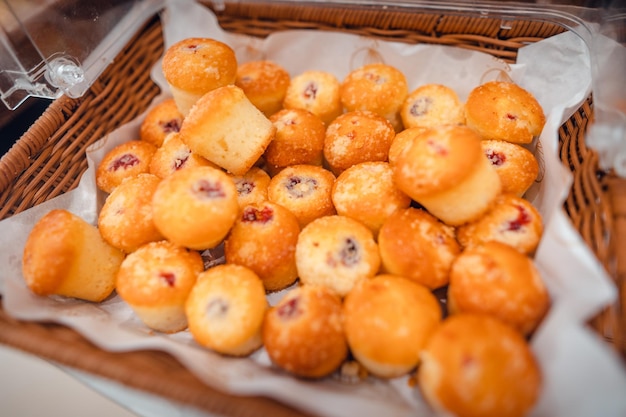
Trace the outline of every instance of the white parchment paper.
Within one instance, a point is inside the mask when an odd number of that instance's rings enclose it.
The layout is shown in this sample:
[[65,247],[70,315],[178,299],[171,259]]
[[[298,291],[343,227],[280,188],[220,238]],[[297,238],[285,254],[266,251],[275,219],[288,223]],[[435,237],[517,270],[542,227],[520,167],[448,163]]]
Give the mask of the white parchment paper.
[[[588,52],[584,43],[573,34],[565,33],[520,49],[518,63],[511,66],[486,54],[452,47],[390,43],[347,34],[300,31],[277,33],[264,40],[223,32],[209,10],[189,0],[171,0],[162,16],[166,46],[189,36],[205,36],[222,40],[235,48],[239,62],[264,58],[279,62],[292,76],[309,69],[328,70],[341,79],[351,70],[371,61],[382,61],[395,66],[406,74],[411,90],[424,83],[441,83],[454,88],[463,101],[472,88],[487,80],[507,76],[536,95],[547,115],[547,122],[539,141],[544,171],[541,182],[535,184],[528,194],[544,217],[545,233],[536,256],[536,263],[546,282],[553,300],[551,310],[532,340],[532,347],[540,362],[544,377],[544,390],[532,416],[626,416],[626,371],[617,356],[584,325],[585,321],[615,299],[615,289],[611,281],[570,223],[561,206],[572,182],[570,173],[563,167],[558,157],[558,128],[586,98],[591,88]],[[56,297],[44,298],[33,295],[25,286],[21,273],[21,260],[24,243],[35,222],[52,208],[66,208],[95,224],[98,211],[105,197],[95,186],[94,167],[104,154],[121,142],[137,138],[142,116],[95,143],[89,154],[89,167],[76,190],[0,222],[0,266],[0,282],[5,310],[15,318],[59,322],[75,329],[103,349],[113,351],[157,349],[169,352],[207,384],[234,394],[269,396],[303,410],[324,416],[429,416],[431,412],[407,377],[386,381],[370,378],[357,384],[343,382],[333,377],[320,381],[303,381],[273,368],[265,352],[260,350],[248,358],[227,358],[199,347],[187,331],[172,335],[163,335],[147,330],[119,297],[115,296],[98,305]],[[158,63],[152,71],[153,79],[166,89]],[[269,299],[272,304],[280,297],[280,292]]]

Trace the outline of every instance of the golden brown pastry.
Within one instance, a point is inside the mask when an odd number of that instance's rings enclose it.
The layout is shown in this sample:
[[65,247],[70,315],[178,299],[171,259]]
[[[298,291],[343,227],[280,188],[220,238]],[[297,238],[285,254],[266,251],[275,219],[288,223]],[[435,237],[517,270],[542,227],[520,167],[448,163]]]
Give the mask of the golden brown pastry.
[[343,112],[340,95],[340,83],[336,77],[332,74],[324,71],[310,70],[297,75],[292,78],[284,99],[283,107],[287,109],[304,109],[309,111],[317,116],[327,125]]
[[236,187],[239,206],[241,210],[248,205],[255,204],[260,204],[268,199],[268,190],[271,179],[268,173],[259,167],[253,167],[242,176],[233,176],[232,178]]
[[411,128],[407,128],[396,134],[390,146],[388,154],[388,161],[392,166],[396,162],[400,155],[409,145],[412,141],[415,136],[417,136],[426,130],[428,128],[416,127]]
[[539,174],[539,165],[535,156],[527,149],[517,144],[501,140],[483,140],[481,144],[485,155],[494,167],[501,179],[502,187],[504,193],[510,193],[522,197],[534,182]]
[[253,104],[268,117],[282,109],[284,99],[290,83],[290,75],[284,68],[275,62],[268,60],[260,60],[258,61],[252,61],[240,64],[237,70],[237,76],[235,81],[235,85],[241,88]]
[[459,99],[455,91],[447,86],[439,84],[425,84],[412,91],[406,98],[402,106],[401,113],[402,122],[405,128],[420,127],[428,128],[443,125],[461,125],[465,123],[465,119],[463,103]]
[[111,193],[123,180],[130,178],[135,177],[141,173],[148,173],[150,168],[151,161],[157,149],[154,145],[145,141],[137,140],[133,140],[123,143],[113,148],[105,155],[96,168],[95,176],[97,188],[107,193]]
[[197,166],[209,166],[218,167],[204,158],[192,152],[187,145],[183,143],[178,133],[171,133],[165,139],[161,146],[155,152],[151,160],[149,168],[149,172],[162,179],[181,169]]
[[173,98],[169,98],[155,105],[146,115],[140,126],[140,139],[155,145],[158,149],[163,143],[165,137],[172,133],[176,133],[180,130],[184,117],[180,112]]

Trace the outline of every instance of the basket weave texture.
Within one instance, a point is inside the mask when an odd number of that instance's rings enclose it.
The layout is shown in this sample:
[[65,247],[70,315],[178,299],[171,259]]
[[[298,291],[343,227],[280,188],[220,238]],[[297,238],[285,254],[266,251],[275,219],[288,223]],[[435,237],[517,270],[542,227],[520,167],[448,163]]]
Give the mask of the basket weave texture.
[[[108,133],[142,113],[161,91],[150,79],[150,69],[163,53],[163,36],[160,21],[156,16],[136,36],[84,96],[78,99],[63,97],[56,100],[0,161],[0,220],[9,217],[75,188],[87,168],[86,148]],[[385,10],[369,7],[345,9],[323,4],[295,6],[275,3],[227,3],[225,9],[215,12],[222,27],[227,31],[262,37],[277,31],[295,29],[344,31],[369,37],[395,41],[450,45],[482,51],[508,62],[515,62],[519,47],[562,33],[565,29],[554,23],[469,16],[420,11]],[[62,364],[78,368],[177,401],[216,413],[237,416],[255,415],[290,416],[303,414],[270,399],[253,397],[237,398],[218,392],[203,384],[169,355],[159,352],[110,353],[100,350],[74,331],[56,324],[19,322],[0,310],[0,342],[16,347]],[[606,172],[599,172],[597,154],[585,146],[584,133],[593,116],[593,104],[590,97],[559,130],[561,160],[573,172],[574,184],[564,207],[576,228],[618,285],[623,300],[599,315],[591,323],[596,330],[612,342],[622,353],[626,352],[624,317],[619,305],[626,305],[626,181]]]

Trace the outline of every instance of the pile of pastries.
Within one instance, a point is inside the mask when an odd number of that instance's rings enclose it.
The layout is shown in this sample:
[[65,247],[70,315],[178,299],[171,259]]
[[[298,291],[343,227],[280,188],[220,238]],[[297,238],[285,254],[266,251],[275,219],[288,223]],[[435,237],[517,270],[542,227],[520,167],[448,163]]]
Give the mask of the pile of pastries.
[[[464,102],[446,85],[426,84],[410,90],[403,72],[382,62],[357,68],[341,80],[328,72],[313,70],[291,75],[277,63],[269,61],[238,63],[231,47],[213,39],[189,37],[167,48],[162,64],[173,97],[156,104],[144,117],[138,137],[112,149],[96,167],[96,185],[107,194],[95,227],[66,210],[53,210],[35,224],[24,249],[23,273],[27,286],[37,295],[72,297],[98,303],[117,293],[147,327],[162,333],[189,331],[199,345],[223,355],[247,356],[264,347],[275,368],[301,378],[337,377],[356,363],[360,374],[388,379],[415,374],[418,388],[430,405],[447,415],[523,416],[535,405],[542,387],[542,372],[527,342],[549,309],[550,296],[532,259],[543,233],[542,215],[523,196],[538,178],[540,165],[529,147],[541,132],[546,118],[536,98],[513,82],[491,81],[475,87]],[[267,294],[285,290],[281,299],[270,307]],[[205,255],[223,250],[223,259],[209,263]]]

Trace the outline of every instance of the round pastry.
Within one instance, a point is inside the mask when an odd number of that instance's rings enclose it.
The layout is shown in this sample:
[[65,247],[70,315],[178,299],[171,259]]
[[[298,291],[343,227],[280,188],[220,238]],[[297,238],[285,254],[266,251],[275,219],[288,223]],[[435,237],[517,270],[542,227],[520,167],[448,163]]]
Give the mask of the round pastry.
[[395,185],[438,218],[450,225],[456,226],[479,218],[492,206],[501,191],[500,178],[491,164],[482,152],[481,139],[472,129],[464,126],[449,126],[432,127],[414,138],[406,149],[399,156],[393,167]]
[[505,141],[499,140],[484,140],[481,142],[484,153],[496,170],[500,177],[502,185],[502,189],[504,193],[510,193],[522,197],[537,178],[539,171],[539,164],[533,153],[520,145]]
[[283,102],[283,107],[287,109],[292,109],[296,108],[308,110],[317,116],[327,125],[343,112],[340,95],[340,84],[337,78],[333,74],[323,71],[310,70],[312,71],[306,71],[292,78]]
[[291,211],[279,205],[267,201],[257,204],[244,207],[241,214],[235,223],[225,241],[224,251],[226,262],[246,266],[258,275],[267,291],[277,291],[285,288],[294,283],[298,277],[295,260],[295,248],[300,228],[297,218]]
[[363,223],[377,236],[378,232],[386,219],[399,209],[409,208],[412,200],[404,193],[397,189],[393,181],[393,174],[388,162],[364,162],[355,165],[342,172],[336,179],[332,189],[331,198],[338,215],[350,217]]
[[157,149],[151,160],[149,168],[150,173],[162,179],[170,175],[174,172],[181,169],[197,166],[210,166],[217,167],[217,166],[199,155],[192,153],[188,146],[182,142],[179,133],[172,133],[166,137],[161,147]]
[[448,309],[450,314],[465,313],[482,313],[494,316],[526,335],[531,334],[537,327],[549,309],[550,298],[545,285],[531,258],[504,243],[492,241],[476,247],[465,249],[452,265],[448,290]]
[[146,115],[140,127],[140,139],[159,147],[163,144],[165,137],[172,133],[176,133],[179,131],[183,121],[183,116],[178,109],[174,99],[170,98],[163,101],[155,105]]
[[160,182],[153,196],[153,219],[158,230],[169,240],[179,245],[198,250],[212,248],[219,244],[225,237],[237,218],[239,211],[236,188],[230,176],[218,169],[211,167],[196,167],[177,171]]
[[308,378],[321,378],[329,375],[339,368],[347,356],[348,349],[343,324],[341,299],[325,287],[312,285],[298,286],[287,293],[266,315],[263,326],[263,344],[272,362],[279,367],[297,376]]
[[246,62],[238,66],[235,85],[241,88],[253,104],[263,113],[268,117],[282,109],[283,101],[290,83],[290,75],[283,67],[276,63],[268,60]]
[[95,174],[96,184],[99,189],[107,193],[111,193],[114,189],[126,179],[134,177],[140,174],[149,172],[151,160],[157,149],[154,145],[145,141],[137,140],[132,140],[116,146],[106,154],[97,166]]
[[539,399],[542,385],[542,375],[538,363],[526,341],[519,333],[494,318],[482,315],[461,314],[447,318],[431,337],[421,355],[421,364],[418,370],[418,385],[425,399],[438,414],[460,417],[499,417],[503,416],[514,417],[526,416]]
[[163,74],[169,86],[174,99],[180,112],[186,116],[196,101],[206,93],[217,88],[235,83],[238,65],[234,51],[227,45],[215,39],[193,37],[181,40],[168,48],[163,56],[162,65]]
[[304,164],[315,165],[322,165],[324,143],[326,127],[319,117],[304,109],[283,109],[269,118],[276,128],[275,138],[268,146],[264,155],[271,174],[274,175],[282,169],[288,166]]
[[512,82],[498,81],[491,81],[477,87],[471,91],[465,104],[466,124],[474,129],[485,139],[503,140],[514,143],[523,144],[531,143],[535,137],[540,135],[546,120],[542,107],[531,93]]
[[116,274],[125,256],[123,252],[113,247],[103,240],[97,228],[76,215],[66,210],[54,209],[38,220],[29,234],[23,251],[22,266],[23,277],[29,289],[34,293],[42,296],[57,295],[76,298],[88,301],[99,302],[107,298],[114,290]]
[[195,153],[205,158],[235,175],[243,175],[256,163],[274,137],[275,127],[250,101],[239,87],[232,85],[213,90],[201,97],[187,115],[180,132],[182,141]]
[[464,106],[453,89],[444,85],[438,84],[427,84],[419,87],[410,93],[406,98],[402,106],[401,113],[402,122],[405,128],[418,127],[428,128],[443,125],[460,125],[465,123]]
[[268,307],[263,284],[257,275],[249,269],[243,266],[231,264],[223,264],[211,268],[201,273],[186,302],[185,309],[188,321],[188,327],[194,339],[201,345],[222,354],[236,356],[245,356],[250,354],[262,345],[262,330],[263,320]]
[[259,167],[252,167],[248,172],[241,176],[233,176],[232,178],[236,187],[237,191],[238,202],[240,209],[252,204],[260,204],[268,199],[268,192],[269,184],[271,179],[268,173]]
[[341,101],[346,111],[368,110],[388,119],[396,131],[401,131],[403,126],[400,114],[400,110],[408,94],[408,86],[406,78],[403,73],[393,66],[381,63],[367,64],[352,71],[344,78],[340,88]]
[[391,143],[388,154],[388,160],[391,165],[395,164],[400,155],[409,145],[413,140],[417,136],[424,132],[428,128],[416,127],[405,129],[397,133]]
[[187,326],[187,320],[185,310],[185,302],[196,281],[198,274],[204,270],[203,261],[199,253],[165,241],[151,242],[139,248],[125,258],[118,272],[116,282],[116,290],[119,296],[129,305],[136,315],[145,325],[154,330],[166,333],[173,333],[184,330]]
[[384,378],[394,378],[408,373],[418,365],[420,352],[442,319],[442,310],[435,296],[425,287],[403,277],[388,275],[378,275],[372,279],[360,282],[346,296],[344,302],[345,329],[351,353],[371,374]]
[[322,216],[336,214],[331,195],[333,184],[336,178],[331,172],[319,166],[307,165],[294,165],[284,169],[272,178],[268,187],[268,200],[291,210],[297,217],[301,227]]
[[132,252],[146,243],[165,239],[154,224],[152,209],[152,198],[161,179],[151,174],[140,174],[139,176],[126,180],[108,195],[98,217],[98,227],[104,240],[113,246],[127,253]]
[[367,111],[354,111],[343,114],[331,122],[326,131],[323,153],[326,161],[335,175],[338,175],[346,169],[358,163],[373,161],[387,161],[389,149],[395,135],[395,130],[388,120],[374,113]]
[[474,247],[490,241],[497,241],[505,243],[515,248],[526,255],[533,255],[539,244],[543,231],[543,223],[541,214],[529,201],[511,194],[502,194],[491,209],[480,218],[457,228],[457,237],[460,244],[465,248]]
[[382,271],[411,279],[432,290],[443,287],[448,284],[452,264],[461,251],[460,246],[455,237],[455,231],[453,227],[444,224],[423,209],[411,208],[396,211],[383,223],[378,236],[378,242],[382,265]]
[[332,215],[319,218],[308,224],[300,233],[296,247],[296,263],[300,281],[306,285],[324,285],[340,296],[344,296],[359,282],[373,277],[378,272],[380,265],[380,257],[377,245],[371,230],[359,222],[348,217],[337,215]]

